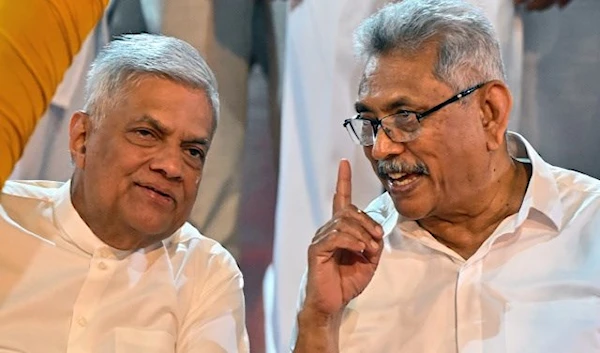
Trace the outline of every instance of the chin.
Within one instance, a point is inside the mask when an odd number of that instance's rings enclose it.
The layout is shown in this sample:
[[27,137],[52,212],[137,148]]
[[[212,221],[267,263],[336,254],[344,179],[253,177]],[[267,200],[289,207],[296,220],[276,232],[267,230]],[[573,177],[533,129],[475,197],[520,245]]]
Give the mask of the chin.
[[128,204],[128,205],[121,207],[122,214],[122,218],[136,229],[167,229],[175,224],[178,218],[177,212],[158,208],[151,204],[138,204],[134,205]]
[[427,217],[431,212],[430,207],[425,206],[422,202],[418,202],[418,200],[405,200],[407,199],[398,200],[393,197],[393,201],[396,209],[403,218],[414,221],[422,219]]
[[155,237],[163,234],[165,238],[171,235],[179,227],[175,227],[172,222],[168,222],[162,221],[156,218],[151,219],[145,218],[137,219],[131,222],[130,223],[130,227],[138,231],[138,233],[149,236]]

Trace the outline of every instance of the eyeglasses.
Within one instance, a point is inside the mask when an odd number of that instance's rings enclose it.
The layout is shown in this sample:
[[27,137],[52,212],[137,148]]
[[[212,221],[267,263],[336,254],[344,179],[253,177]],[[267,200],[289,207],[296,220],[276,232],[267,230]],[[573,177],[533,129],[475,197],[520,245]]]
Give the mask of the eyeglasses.
[[358,115],[352,118],[346,119],[343,124],[354,142],[363,146],[373,146],[377,133],[380,127],[391,140],[398,143],[412,141],[418,137],[421,129],[420,121],[446,106],[453,103],[470,94],[485,85],[484,82],[462,91],[454,96],[426,111],[421,113],[405,110],[379,118],[365,118]]

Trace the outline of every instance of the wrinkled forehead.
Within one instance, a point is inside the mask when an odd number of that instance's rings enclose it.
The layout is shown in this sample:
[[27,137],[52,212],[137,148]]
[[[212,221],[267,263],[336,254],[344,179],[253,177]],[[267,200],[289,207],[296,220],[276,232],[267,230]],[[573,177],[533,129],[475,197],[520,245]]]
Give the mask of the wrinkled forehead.
[[389,54],[371,57],[366,64],[359,84],[358,95],[358,101],[366,101],[391,95],[395,96],[400,95],[404,96],[419,95],[439,85],[444,85],[435,77],[434,72],[433,60],[423,57],[411,55],[411,56],[396,54]]
[[127,90],[120,92],[119,97],[112,101],[111,107],[106,112],[106,119],[110,119],[112,124],[121,125],[133,122],[158,123],[168,130],[180,129],[187,130],[208,130],[211,135],[215,127],[215,117],[207,91],[202,88],[191,87],[179,82],[156,76],[144,76],[139,80],[130,83]]
[[432,81],[438,81],[434,74],[437,61],[437,46],[432,43],[416,51],[395,51],[374,55],[368,58],[364,66],[358,89],[358,97],[370,95],[374,91],[378,90],[387,85],[394,85],[413,86],[417,85],[421,82]]
[[214,121],[218,120],[218,107],[215,107],[209,89],[204,85],[197,84],[180,79],[171,75],[157,72],[131,71],[124,74],[118,82],[113,91],[109,93],[115,101],[136,92],[140,86],[147,81],[167,81],[171,83],[205,95],[208,103],[212,110]]

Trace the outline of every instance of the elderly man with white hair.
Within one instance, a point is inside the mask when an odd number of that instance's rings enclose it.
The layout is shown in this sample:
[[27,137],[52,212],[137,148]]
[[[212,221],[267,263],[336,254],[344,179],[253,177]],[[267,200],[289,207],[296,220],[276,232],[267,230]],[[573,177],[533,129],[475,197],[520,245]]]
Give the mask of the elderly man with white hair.
[[13,352],[195,352],[249,352],[245,320],[242,276],[232,256],[216,242],[203,236],[186,221],[194,204],[204,165],[217,126],[219,102],[215,78],[199,53],[190,45],[178,39],[153,35],[131,35],[110,43],[95,60],[89,73],[84,109],[73,114],[70,125],[70,152],[75,168],[71,179],[65,183],[46,181],[7,181],[0,197],[0,281],[0,348]]

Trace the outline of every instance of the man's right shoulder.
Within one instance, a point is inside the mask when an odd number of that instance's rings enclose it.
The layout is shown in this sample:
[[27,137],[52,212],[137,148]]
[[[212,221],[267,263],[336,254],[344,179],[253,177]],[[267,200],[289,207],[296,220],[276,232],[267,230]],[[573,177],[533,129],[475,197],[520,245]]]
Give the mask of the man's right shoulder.
[[5,183],[2,189],[0,200],[3,204],[13,198],[20,199],[33,199],[37,200],[50,201],[55,195],[64,182],[49,181],[41,180],[22,180],[16,181],[10,180]]
[[4,236],[8,234],[21,235],[25,232],[41,239],[48,239],[56,234],[57,228],[55,227],[52,207],[58,196],[60,188],[65,183],[44,181],[7,181],[2,189],[0,196],[0,235]]

